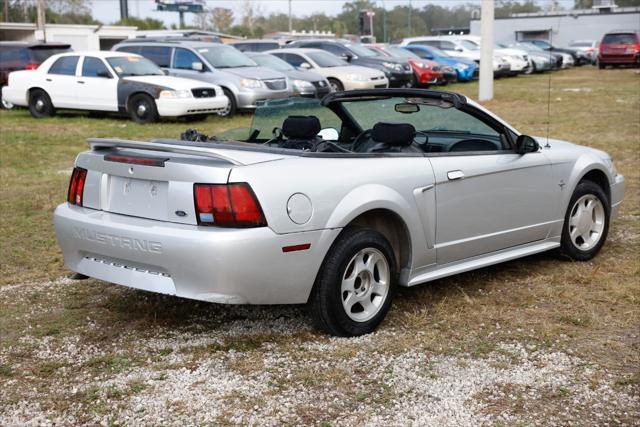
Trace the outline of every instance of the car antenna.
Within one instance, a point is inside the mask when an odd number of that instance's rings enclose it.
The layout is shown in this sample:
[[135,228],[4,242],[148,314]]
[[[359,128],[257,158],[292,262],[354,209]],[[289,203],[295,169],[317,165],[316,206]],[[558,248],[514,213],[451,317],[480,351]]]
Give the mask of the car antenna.
[[[547,114],[547,120],[546,139],[546,143],[545,148],[550,148],[549,140],[550,126],[550,118],[551,90],[551,71],[548,74],[548,91]],[[550,37],[549,35],[550,45],[553,45],[553,27],[551,27],[549,31]],[[549,47],[549,57],[550,63],[553,63],[552,59],[553,59],[552,49]]]

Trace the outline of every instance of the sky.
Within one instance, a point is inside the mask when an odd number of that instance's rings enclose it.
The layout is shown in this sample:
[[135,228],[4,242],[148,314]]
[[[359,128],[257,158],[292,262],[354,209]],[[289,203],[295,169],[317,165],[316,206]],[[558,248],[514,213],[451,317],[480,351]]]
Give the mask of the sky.
[[[328,15],[334,15],[339,14],[345,1],[331,0],[292,0],[292,13],[296,16],[305,16],[317,12],[323,12]],[[162,20],[167,26],[178,23],[178,13],[172,12],[157,12],[154,0],[129,0],[129,16],[144,18],[150,17],[156,19]],[[89,0],[94,18],[108,24],[120,20],[119,0]],[[253,0],[260,8],[266,16],[271,13],[288,13],[288,0]],[[420,8],[429,3],[436,4],[446,7],[450,7],[463,3],[480,3],[480,0],[412,0],[411,4],[415,7]],[[236,18],[241,15],[242,0],[206,0],[208,7],[222,7],[232,9]],[[390,9],[398,5],[409,5],[409,0],[378,0],[376,5]],[[566,8],[571,8],[574,0],[559,0],[559,4]],[[187,14],[184,19],[187,23],[191,22],[193,15]],[[537,0],[543,6],[548,5],[551,0]]]

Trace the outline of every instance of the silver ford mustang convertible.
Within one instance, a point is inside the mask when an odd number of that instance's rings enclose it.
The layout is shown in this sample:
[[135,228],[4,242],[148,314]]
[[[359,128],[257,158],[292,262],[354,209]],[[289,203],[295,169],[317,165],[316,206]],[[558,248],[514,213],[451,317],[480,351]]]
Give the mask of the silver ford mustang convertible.
[[563,141],[525,136],[493,114],[460,94],[412,89],[383,89],[331,93],[322,100],[292,99],[268,102],[256,111],[251,128],[234,130],[212,137],[191,130],[180,140],[133,141],[106,139],[89,139],[90,149],[77,157],[66,200],[54,213],[55,230],[68,268],[80,274],[139,289],[210,302],[233,304],[307,304],[317,327],[337,336],[355,336],[373,331],[388,311],[396,286],[412,286],[450,275],[553,249],[576,261],[594,258],[605,242],[609,226],[623,199],[624,181],[607,153]]

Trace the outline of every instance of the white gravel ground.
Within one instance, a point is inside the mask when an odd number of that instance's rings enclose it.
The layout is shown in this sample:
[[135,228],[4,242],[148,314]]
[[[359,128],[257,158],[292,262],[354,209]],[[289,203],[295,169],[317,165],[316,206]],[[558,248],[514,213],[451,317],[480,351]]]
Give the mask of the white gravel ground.
[[[1,394],[19,386],[16,380],[6,381],[0,395],[0,426],[94,424],[161,425],[229,424],[246,425],[319,424],[322,420],[335,425],[398,426],[546,425],[581,424],[610,425],[625,424],[619,420],[640,419],[640,401],[635,388],[615,386],[615,379],[599,367],[566,353],[506,341],[481,358],[466,354],[432,356],[418,349],[402,353],[380,349],[380,344],[407,332],[386,328],[368,336],[351,339],[330,338],[309,334],[310,325],[299,309],[284,307],[232,307],[237,319],[212,330],[200,332],[154,328],[148,337],[122,335],[110,342],[85,344],[81,336],[22,337],[17,347],[0,350],[0,362],[6,361],[10,353],[29,350],[35,360],[64,364],[54,373],[49,390],[34,390],[17,402],[7,403]],[[84,367],[89,361],[109,355],[136,358],[142,362],[118,371],[93,373]],[[247,351],[239,351],[225,344],[262,337],[263,341]],[[62,412],[51,408],[53,396],[75,402]],[[0,288],[3,298],[19,292],[19,286]],[[283,336],[310,338],[291,346]],[[36,285],[51,290],[65,281],[59,281]],[[96,396],[90,403],[76,397],[92,393]],[[264,341],[265,337],[279,337],[276,342]],[[133,384],[137,385],[136,393],[127,393]]]

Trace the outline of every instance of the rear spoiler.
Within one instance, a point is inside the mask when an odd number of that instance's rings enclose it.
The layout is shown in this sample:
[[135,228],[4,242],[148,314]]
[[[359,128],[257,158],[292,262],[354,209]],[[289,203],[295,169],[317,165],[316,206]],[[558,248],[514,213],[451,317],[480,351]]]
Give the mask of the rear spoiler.
[[190,142],[174,140],[170,141],[165,140],[149,142],[107,138],[90,138],[87,142],[93,151],[97,151],[114,148],[124,148],[174,153],[192,155],[226,161],[234,165],[241,166],[246,164],[221,153],[219,150]]

